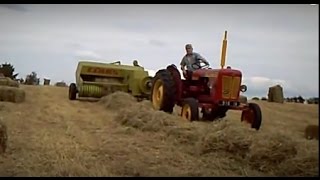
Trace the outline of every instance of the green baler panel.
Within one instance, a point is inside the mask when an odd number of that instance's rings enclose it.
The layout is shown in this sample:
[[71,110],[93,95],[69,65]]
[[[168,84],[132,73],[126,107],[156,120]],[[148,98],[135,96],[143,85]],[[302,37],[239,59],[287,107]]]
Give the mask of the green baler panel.
[[[83,61],[78,63],[78,67],[76,73],[76,79],[80,97],[96,97],[98,98],[108,94],[111,92],[119,91],[130,92],[134,96],[145,96],[150,94],[149,90],[146,86],[146,82],[152,78],[148,76],[148,72],[144,70],[144,68],[140,67],[125,65],[108,64],[104,63],[90,62]],[[81,77],[81,75],[85,75],[100,78],[108,79],[112,80],[116,80],[116,84],[107,82],[100,82],[97,80],[84,81]]]

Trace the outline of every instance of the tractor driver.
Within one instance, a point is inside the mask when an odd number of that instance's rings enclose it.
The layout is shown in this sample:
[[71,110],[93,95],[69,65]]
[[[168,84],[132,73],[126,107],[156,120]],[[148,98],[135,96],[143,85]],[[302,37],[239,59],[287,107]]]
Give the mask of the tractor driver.
[[141,67],[138,63],[137,59],[136,61],[135,59],[133,62],[133,65],[137,67]]
[[[208,67],[209,65],[208,61],[199,54],[200,53],[193,52],[193,48],[191,44],[187,44],[186,46],[185,44],[186,54],[182,59],[180,65],[181,65],[181,69],[186,77],[191,77],[194,70],[199,69],[201,68],[200,63],[201,62],[205,63]],[[192,64],[197,64],[197,66],[196,67]],[[187,69],[184,68],[187,67]]]

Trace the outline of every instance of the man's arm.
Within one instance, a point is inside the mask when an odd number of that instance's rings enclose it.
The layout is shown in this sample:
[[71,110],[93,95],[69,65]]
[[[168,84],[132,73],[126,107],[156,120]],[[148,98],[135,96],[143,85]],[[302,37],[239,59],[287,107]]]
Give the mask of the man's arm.
[[187,65],[185,60],[185,56],[184,56],[181,61],[180,63],[181,69],[183,72],[185,69],[186,64]]
[[196,56],[197,60],[202,60],[205,64],[210,65],[209,63],[205,58],[200,55],[201,54],[196,53]]

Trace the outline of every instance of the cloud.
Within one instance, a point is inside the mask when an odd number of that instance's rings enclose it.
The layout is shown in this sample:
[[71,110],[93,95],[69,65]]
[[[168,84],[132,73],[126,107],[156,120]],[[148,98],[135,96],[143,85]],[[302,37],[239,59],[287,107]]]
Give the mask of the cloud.
[[[137,59],[142,66],[148,69],[157,71],[171,64],[179,65],[181,58],[185,54],[184,45],[191,42],[194,46],[194,50],[206,58],[214,68],[220,67],[219,63],[222,37],[224,31],[228,29],[228,48],[226,65],[239,69],[243,72],[244,80],[248,85],[248,94],[266,94],[268,86],[279,83],[283,84],[286,94],[295,94],[300,93],[312,96],[318,94],[319,74],[319,69],[317,65],[319,61],[319,34],[319,9],[309,5],[220,5],[216,4],[208,5],[128,5],[97,5],[93,4],[71,5],[43,5],[2,5],[0,11],[0,51],[1,59],[10,59],[20,73],[28,73],[33,70],[52,79],[70,80],[74,79],[74,70],[79,59],[103,60],[108,62],[114,59],[119,60],[124,64],[132,64],[132,59]],[[184,17],[191,17],[197,21],[194,25],[190,25],[190,19]],[[27,9],[29,13],[19,13],[20,7]]]
[[243,77],[243,84],[247,85],[248,89],[248,90],[244,93],[250,97],[256,96],[261,97],[265,97],[267,96],[269,87],[277,85],[279,85],[283,88],[283,92],[285,97],[291,97],[300,95],[305,97],[309,97],[318,96],[318,93],[314,93],[316,92],[312,86],[306,86],[308,85],[302,86],[298,86],[294,85],[291,81],[287,80],[288,81],[281,79],[274,79],[266,77],[257,76],[253,76],[251,77]]
[[162,47],[166,45],[166,43],[162,41],[158,40],[149,40],[149,44],[156,46]]
[[14,11],[25,12],[29,10],[25,8],[25,6],[17,4],[2,4],[1,3],[0,8],[6,8]]
[[101,56],[93,51],[87,50],[77,50],[79,51],[75,51],[75,56],[79,59],[101,59]]
[[157,71],[153,70],[150,70],[146,69],[146,71],[148,71],[149,76],[154,77]]

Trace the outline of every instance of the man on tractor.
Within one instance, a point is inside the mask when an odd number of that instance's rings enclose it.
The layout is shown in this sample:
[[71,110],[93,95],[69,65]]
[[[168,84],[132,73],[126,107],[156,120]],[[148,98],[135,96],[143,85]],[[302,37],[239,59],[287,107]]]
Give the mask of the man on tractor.
[[199,54],[200,53],[193,52],[193,48],[191,44],[186,44],[185,47],[186,51],[186,55],[182,58],[180,65],[181,65],[181,70],[183,71],[183,75],[188,79],[191,78],[193,70],[201,69],[203,67],[199,64],[202,62],[206,65],[204,66],[209,66],[209,65],[208,61]]

